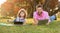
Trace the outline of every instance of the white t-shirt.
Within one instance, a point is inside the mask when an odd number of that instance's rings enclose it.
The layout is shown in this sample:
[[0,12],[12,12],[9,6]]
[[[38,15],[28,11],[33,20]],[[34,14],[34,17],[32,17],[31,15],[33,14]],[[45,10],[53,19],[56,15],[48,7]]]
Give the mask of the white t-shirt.
[[21,22],[25,22],[25,19],[23,18],[18,17],[17,16],[16,21]]

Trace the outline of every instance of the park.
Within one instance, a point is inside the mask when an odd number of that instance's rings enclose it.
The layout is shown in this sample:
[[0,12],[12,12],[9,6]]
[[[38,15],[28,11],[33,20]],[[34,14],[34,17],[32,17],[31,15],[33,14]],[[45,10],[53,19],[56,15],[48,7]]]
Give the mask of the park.
[[[50,0],[0,0],[0,33],[60,33],[60,0],[52,0],[54,1]],[[38,4],[42,5],[44,10],[47,12],[48,12],[49,16],[50,16],[56,15],[56,20],[51,21],[49,25],[34,25],[33,22],[34,22],[33,17],[33,12],[36,11],[36,5],[38,5]],[[14,21],[17,16],[17,15],[19,11],[19,10],[22,11],[19,9],[24,8],[26,10],[27,14],[26,21],[26,25],[15,25],[13,21]],[[23,14],[22,13],[22,15],[23,15]]]

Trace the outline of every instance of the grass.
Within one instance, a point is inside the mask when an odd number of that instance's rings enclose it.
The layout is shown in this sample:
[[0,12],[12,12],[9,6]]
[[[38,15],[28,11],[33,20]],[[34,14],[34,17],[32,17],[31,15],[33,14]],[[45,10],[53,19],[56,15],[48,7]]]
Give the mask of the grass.
[[[60,33],[60,21],[54,21],[49,24],[51,25],[46,26],[48,25],[42,25],[34,26],[36,25],[31,25],[19,26],[0,26],[0,33]],[[29,24],[31,21],[31,19],[28,19]],[[5,22],[4,22],[2,23],[7,23]]]

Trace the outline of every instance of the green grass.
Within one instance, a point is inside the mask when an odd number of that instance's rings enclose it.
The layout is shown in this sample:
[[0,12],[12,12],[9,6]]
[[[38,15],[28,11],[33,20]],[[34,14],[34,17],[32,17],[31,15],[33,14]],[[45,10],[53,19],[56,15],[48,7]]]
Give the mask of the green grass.
[[[0,33],[60,33],[60,21],[53,21],[53,22],[49,24],[51,25],[46,26],[48,25],[40,25],[36,26],[34,25],[30,25],[18,26],[2,26],[1,24],[0,29]],[[4,21],[4,23],[5,23],[5,22]]]

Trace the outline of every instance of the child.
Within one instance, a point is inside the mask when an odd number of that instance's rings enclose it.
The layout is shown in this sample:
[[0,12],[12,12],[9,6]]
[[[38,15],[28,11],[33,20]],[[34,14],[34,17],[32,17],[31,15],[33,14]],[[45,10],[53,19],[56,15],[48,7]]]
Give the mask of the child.
[[21,25],[25,24],[26,20],[25,22],[25,19],[27,15],[26,10],[25,9],[21,9],[21,11],[20,9],[17,15],[17,17],[14,21],[14,24],[23,24]]

